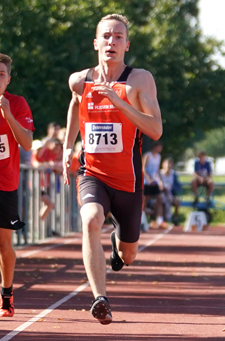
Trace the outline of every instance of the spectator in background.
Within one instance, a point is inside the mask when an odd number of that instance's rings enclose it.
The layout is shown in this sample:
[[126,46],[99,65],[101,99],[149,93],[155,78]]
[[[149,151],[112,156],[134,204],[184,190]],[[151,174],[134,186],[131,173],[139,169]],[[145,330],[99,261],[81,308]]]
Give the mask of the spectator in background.
[[81,166],[80,161],[79,163],[79,158],[81,154],[82,148],[82,143],[81,141],[77,141],[74,147],[74,152],[72,157],[72,161],[71,165],[70,172],[71,175],[76,177],[78,174],[79,167]]
[[31,165],[32,150],[27,151],[25,150],[19,145],[20,160],[20,164],[23,164],[29,166]]
[[40,216],[41,220],[46,220],[48,216],[51,211],[55,206],[50,197],[49,192],[49,172],[53,171],[58,174],[62,174],[62,144],[57,138],[53,138],[46,141],[44,146],[41,141],[34,141],[33,147],[32,166],[41,168],[46,171],[41,179],[41,200],[44,204],[40,211]]
[[154,205],[156,220],[152,221],[150,227],[153,228],[168,228],[168,223],[164,222],[163,213],[163,202],[161,194],[163,187],[160,175],[160,169],[161,157],[160,153],[162,152],[163,145],[161,141],[155,141],[150,151],[146,153],[143,157],[143,162],[144,184],[144,198],[143,211],[148,213],[148,207],[150,199],[154,199],[155,201]]
[[174,205],[175,209],[173,216],[173,221],[177,226],[178,222],[178,211],[180,204],[180,203],[176,195],[180,188],[181,190],[181,186],[178,180],[178,178],[173,168],[174,163],[172,158],[168,158],[163,161],[162,165],[162,169],[160,170],[160,174],[163,186],[163,195],[162,193],[164,208],[164,217],[167,222],[171,222],[172,218],[171,206]]
[[66,132],[66,128],[64,127],[62,128],[60,128],[57,133],[56,137],[60,140],[62,144],[64,144]]
[[198,189],[201,185],[202,186],[206,187],[207,195],[207,202],[209,205],[210,201],[210,196],[212,195],[214,188],[214,183],[211,177],[212,175],[212,171],[211,164],[209,160],[207,160],[207,156],[206,152],[202,151],[200,151],[197,156],[199,157],[195,160],[194,169],[194,177],[191,184],[192,190],[195,196],[193,204],[196,205],[198,201]]
[[55,122],[52,122],[48,124],[47,129],[47,136],[45,137],[41,140],[43,144],[44,145],[46,141],[50,140],[48,139],[56,138],[59,130],[61,129],[59,128],[61,128],[59,124]]

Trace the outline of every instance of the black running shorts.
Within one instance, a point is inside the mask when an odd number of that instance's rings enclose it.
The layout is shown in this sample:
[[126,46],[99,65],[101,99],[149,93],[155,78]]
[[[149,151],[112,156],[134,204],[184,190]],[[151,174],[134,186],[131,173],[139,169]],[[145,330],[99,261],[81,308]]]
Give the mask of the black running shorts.
[[142,191],[134,192],[136,193],[127,192],[115,189],[107,185],[101,181],[93,177],[89,176],[79,176],[77,180],[77,185],[78,201],[82,207],[84,204],[93,202],[98,203],[103,207],[105,216],[107,216],[108,212],[111,212],[113,219],[113,223],[115,227],[117,236],[121,241],[129,243],[134,243],[139,239],[141,222],[142,208],[142,198],[143,194]]
[[0,228],[4,228],[13,230],[17,230],[21,228],[25,225],[24,223],[20,221],[20,219],[18,215],[18,197],[17,190],[13,191],[0,191]]

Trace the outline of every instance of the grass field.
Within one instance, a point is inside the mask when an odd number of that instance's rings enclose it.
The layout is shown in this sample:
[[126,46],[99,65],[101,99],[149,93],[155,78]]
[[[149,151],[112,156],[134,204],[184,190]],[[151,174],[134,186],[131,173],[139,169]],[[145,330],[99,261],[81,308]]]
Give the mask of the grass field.
[[[223,183],[224,185],[223,187],[215,187],[214,194],[213,196],[214,200],[225,204],[225,180],[225,176],[213,176],[213,179],[216,185],[218,183]],[[225,210],[219,209],[210,209],[210,213],[212,214],[212,218],[211,225],[218,225],[218,223],[224,223],[225,226]],[[192,208],[185,207],[181,207],[179,210],[180,214],[180,221],[183,225],[186,219],[188,214],[192,211]],[[193,195],[189,186],[185,186],[183,189],[181,199],[184,200],[193,200]],[[192,177],[191,175],[181,175],[180,174],[179,179],[182,183],[191,183]]]

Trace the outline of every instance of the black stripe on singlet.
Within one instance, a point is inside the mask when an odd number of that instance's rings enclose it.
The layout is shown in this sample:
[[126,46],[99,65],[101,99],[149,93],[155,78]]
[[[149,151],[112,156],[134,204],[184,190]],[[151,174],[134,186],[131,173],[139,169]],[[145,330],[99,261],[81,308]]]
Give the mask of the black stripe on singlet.
[[126,67],[121,75],[117,81],[118,82],[126,82],[128,77],[131,72],[133,68],[129,66],[126,66]]
[[[122,73],[117,81],[118,82],[126,82],[128,77],[131,72],[133,68],[128,66],[126,66],[126,67]],[[93,75],[93,68],[92,68],[88,70],[85,80],[85,82],[92,82],[93,80],[92,73]]]

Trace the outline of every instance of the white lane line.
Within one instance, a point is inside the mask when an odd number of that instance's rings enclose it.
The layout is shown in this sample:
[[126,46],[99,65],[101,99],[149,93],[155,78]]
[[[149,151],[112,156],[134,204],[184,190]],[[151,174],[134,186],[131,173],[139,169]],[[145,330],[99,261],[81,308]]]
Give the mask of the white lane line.
[[80,240],[76,238],[72,239],[70,239],[65,241],[62,243],[56,244],[52,244],[52,245],[41,248],[39,248],[35,250],[28,251],[23,254],[22,255],[17,257],[18,259],[21,258],[25,258],[40,252],[51,250],[51,249],[59,247],[65,245],[69,244],[75,241],[76,241]]
[[[19,333],[23,331],[31,325],[36,322],[40,319],[44,317],[64,303],[81,292],[89,286],[89,282],[87,282],[82,285],[69,294],[50,306],[46,309],[37,315],[21,325],[0,339],[0,341],[8,341],[10,340]],[[160,239],[166,234],[170,232],[173,227],[172,225],[162,233],[158,235],[153,239],[152,239],[144,245],[139,248],[138,251],[139,252],[143,251],[144,249],[153,244]],[[107,268],[107,273],[109,273],[113,270],[110,267],[108,270]],[[103,231],[105,232],[111,229],[111,226],[110,228],[107,228]],[[56,244],[59,245],[64,245],[62,244]],[[42,250],[45,249],[44,247]],[[41,251],[41,249],[38,250]]]
[[146,244],[138,248],[138,252],[141,252],[142,251],[149,246],[153,244],[160,239],[165,235],[169,233],[172,229],[174,226],[175,225],[170,225],[164,232],[160,234],[155,236],[156,237],[151,240]]
[[[67,240],[66,240],[63,242],[58,244],[54,244],[40,248],[34,250],[28,251],[23,254],[22,255],[17,257],[17,259],[21,258],[25,258],[37,253],[50,250],[54,248],[55,248],[72,243],[73,242],[78,241],[82,238],[75,238]],[[103,234],[104,233],[108,232],[108,230],[112,229],[112,226],[110,225],[102,229]]]
[[79,293],[83,291],[85,288],[89,286],[89,282],[86,282],[86,283],[80,286],[75,290],[57,302],[48,307],[48,308],[29,320],[18,327],[0,339],[2,341],[8,341],[10,340],[19,333],[23,331],[31,325],[47,315],[55,309],[70,299],[75,296]]

